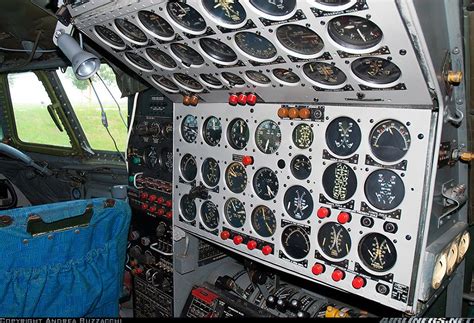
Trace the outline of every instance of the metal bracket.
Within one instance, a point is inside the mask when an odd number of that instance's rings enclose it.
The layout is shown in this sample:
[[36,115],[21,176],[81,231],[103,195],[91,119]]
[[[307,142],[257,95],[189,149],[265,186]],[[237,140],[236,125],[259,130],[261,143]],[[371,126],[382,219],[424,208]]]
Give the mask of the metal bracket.
[[454,185],[454,179],[447,182],[442,185],[442,190],[444,210],[443,214],[438,218],[438,228],[440,227],[450,219],[450,215],[459,209],[463,205],[467,202],[466,188],[466,184],[462,184]]

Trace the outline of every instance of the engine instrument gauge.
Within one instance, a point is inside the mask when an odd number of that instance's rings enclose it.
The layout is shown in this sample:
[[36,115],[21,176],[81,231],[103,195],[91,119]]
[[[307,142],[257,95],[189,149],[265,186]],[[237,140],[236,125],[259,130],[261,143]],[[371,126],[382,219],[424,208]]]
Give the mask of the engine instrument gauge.
[[303,180],[307,179],[311,174],[312,170],[312,165],[310,160],[307,156],[303,155],[296,155],[292,160],[290,166],[291,171],[293,175],[296,179]]
[[267,76],[264,74],[260,72],[252,70],[250,70],[245,72],[245,75],[250,83],[257,86],[269,86],[271,83],[271,79]]
[[219,182],[220,178],[220,168],[218,163],[215,159],[211,158],[207,158],[203,163],[201,169],[202,174],[202,178],[204,182],[208,187],[212,188],[217,186]]
[[298,124],[293,131],[292,136],[293,142],[295,146],[301,149],[308,149],[312,144],[314,139],[314,135],[313,131],[309,125],[305,124]]
[[181,176],[185,181],[190,182],[194,181],[197,175],[197,166],[195,158],[190,154],[185,154],[181,160],[180,165]]
[[274,171],[265,167],[258,170],[255,174],[253,180],[253,185],[255,192],[257,196],[264,200],[270,200],[275,198],[278,192],[279,188],[279,183],[278,178]]
[[204,59],[197,51],[190,47],[186,45],[178,43],[174,43],[169,46],[171,51],[182,64],[188,67],[200,67],[205,63]]
[[174,39],[175,33],[172,27],[165,19],[153,12],[144,10],[142,10],[137,13],[137,21],[140,26],[147,32],[152,36],[160,40],[165,41],[170,41]]
[[155,147],[153,146],[149,146],[151,147],[147,147],[144,151],[144,156],[143,154],[145,164],[149,167],[147,168],[153,169],[157,166],[158,162],[158,154]]
[[229,124],[227,132],[228,139],[230,146],[235,149],[240,150],[244,149],[247,145],[250,137],[250,131],[247,123],[241,118],[233,119]]
[[173,167],[173,151],[166,147],[161,150],[159,157],[159,162],[160,168],[164,171],[168,173],[172,173]]
[[182,124],[181,125],[181,134],[186,142],[191,143],[195,141],[197,137],[198,132],[198,126],[197,117],[192,115],[187,115],[183,120]]
[[127,20],[119,18],[115,18],[114,23],[116,29],[121,35],[125,39],[135,44],[140,46],[148,44],[148,39],[145,33],[138,27],[132,23]]
[[349,156],[356,152],[360,145],[361,141],[361,131],[359,126],[356,121],[348,117],[340,117],[333,120],[329,125],[326,130],[326,143],[330,151],[336,155],[344,157]]
[[327,167],[323,174],[322,183],[325,191],[328,196],[334,200],[342,202],[342,201],[346,201],[353,197],[356,191],[357,187],[357,178],[355,173],[353,169],[349,166],[343,163],[337,162],[339,163],[334,163]]
[[273,212],[267,207],[262,205],[255,208],[251,216],[251,222],[252,226],[256,233],[263,237],[267,238],[273,236],[275,232],[277,227],[277,223],[276,218]]
[[344,72],[334,65],[322,62],[310,62],[303,65],[303,72],[310,82],[319,87],[326,89],[337,89],[343,87],[347,79],[347,77]]
[[297,10],[296,6],[297,0],[286,0],[270,1],[254,0],[250,0],[250,3],[255,10],[263,17],[275,21],[280,21],[288,19],[292,17]]
[[191,77],[185,74],[181,73],[174,73],[173,76],[174,79],[178,84],[179,85],[186,90],[193,92],[199,92],[203,91],[203,87],[198,81]]
[[235,64],[238,60],[237,54],[226,44],[218,40],[211,38],[201,38],[199,41],[199,45],[207,57],[212,61],[218,64],[225,65],[231,65]]
[[245,80],[239,76],[233,73],[228,72],[224,72],[220,75],[222,75],[223,80],[231,86],[241,87],[245,85]]
[[276,152],[279,148],[281,143],[281,131],[279,125],[275,122],[271,120],[266,120],[259,124],[256,130],[255,139],[258,149],[262,152],[266,154],[272,154]]
[[167,4],[167,12],[175,24],[184,31],[190,34],[195,35],[200,35],[206,32],[206,23],[204,19],[199,12],[192,7],[183,2],[173,1],[169,1]]
[[372,153],[381,161],[390,163],[395,162],[403,158],[409,150],[411,143],[411,137],[409,132],[405,125],[398,121],[394,120],[384,120],[375,126],[370,133],[370,142]]
[[300,77],[295,73],[287,69],[277,68],[272,71],[273,76],[275,77],[277,81],[284,85],[291,86],[296,86],[300,81]]
[[221,123],[217,117],[212,116],[207,119],[204,123],[203,130],[203,136],[206,143],[211,146],[215,146],[220,142],[222,134],[222,127]]
[[308,234],[304,228],[297,226],[292,225],[287,227],[283,230],[281,240],[282,246],[287,255],[294,259],[300,260],[306,257],[310,253],[311,243]]
[[95,27],[94,25],[94,32],[99,39],[106,44],[114,49],[118,50],[122,50],[126,48],[126,45],[122,38],[116,33],[112,30],[106,27],[100,25],[96,25]]
[[385,236],[379,233],[370,233],[363,237],[359,244],[359,255],[363,263],[370,269],[376,272],[385,272],[391,269],[395,264],[397,260],[397,252],[393,243]]
[[145,59],[139,55],[132,52],[126,52],[124,55],[126,59],[131,65],[140,70],[147,72],[153,71],[153,67],[152,64]]
[[373,87],[380,87],[384,88],[396,85],[401,75],[401,71],[397,65],[386,59],[378,57],[366,57],[355,60],[351,65],[351,70],[358,79],[367,85]]
[[293,186],[288,189],[285,194],[283,203],[286,211],[293,219],[298,220],[305,220],[309,218],[312,214],[314,206],[313,200],[311,194],[305,187],[299,186]]
[[266,63],[274,61],[278,53],[276,48],[269,40],[262,36],[251,32],[239,32],[234,36],[234,40],[238,49],[242,52],[242,54],[248,58],[258,62]]
[[151,62],[158,66],[158,67],[162,68],[166,70],[172,70],[176,68],[177,64],[171,56],[164,52],[155,48],[150,47],[145,50],[145,54]]
[[228,223],[235,228],[241,228],[245,224],[246,218],[246,211],[243,203],[239,200],[235,198],[231,198],[225,203],[224,210],[225,216]]
[[405,189],[403,181],[398,174],[390,170],[377,170],[369,175],[365,183],[365,194],[369,203],[377,209],[385,211],[392,210],[399,206],[405,196]]
[[304,26],[293,24],[288,24],[280,27],[276,30],[276,37],[285,50],[292,56],[303,58],[313,58],[317,57],[324,47],[324,42],[316,32]]
[[237,194],[242,193],[246,188],[248,180],[247,173],[244,166],[241,163],[235,162],[230,164],[226,170],[225,176],[226,184],[230,191]]
[[362,17],[350,15],[344,15],[332,19],[328,23],[328,33],[332,40],[341,46],[349,50],[369,51],[375,48],[382,41],[383,33],[381,29],[373,22]]
[[211,201],[207,201],[202,204],[201,209],[201,219],[202,223],[206,229],[212,231],[218,228],[220,218],[217,206],[212,202]]
[[202,0],[201,3],[205,10],[209,15],[211,19],[217,24],[223,27],[231,29],[236,29],[244,26],[246,22],[246,18],[247,16],[244,7],[237,1],[226,1],[206,0]]
[[177,85],[173,82],[165,77],[160,75],[154,74],[153,76],[152,74],[152,79],[155,83],[157,86],[166,91],[172,93],[178,93],[179,89]]
[[322,251],[325,255],[334,259],[340,259],[345,257],[349,254],[352,244],[350,235],[346,228],[342,225],[338,223],[334,222],[324,224],[319,230],[318,235],[318,242],[320,247]]
[[193,221],[196,217],[197,213],[197,208],[194,200],[188,195],[185,195],[181,198],[180,203],[180,208],[181,214],[184,219],[185,220],[189,222]]
[[199,78],[202,83],[207,86],[211,88],[218,89],[222,88],[223,86],[222,82],[216,77],[214,75],[210,74],[200,74]]

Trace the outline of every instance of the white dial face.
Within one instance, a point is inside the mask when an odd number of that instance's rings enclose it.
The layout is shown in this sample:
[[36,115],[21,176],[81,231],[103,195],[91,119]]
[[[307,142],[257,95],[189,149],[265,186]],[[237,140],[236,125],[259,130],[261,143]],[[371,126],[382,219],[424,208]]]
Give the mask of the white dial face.
[[459,242],[458,247],[458,262],[461,262],[465,255],[469,247],[470,243],[470,236],[469,232],[465,232],[462,236]]
[[458,249],[457,242],[453,242],[450,247],[448,252],[447,259],[447,274],[450,275],[451,275],[454,270],[458,257]]
[[440,286],[442,281],[446,274],[447,266],[447,261],[446,256],[447,255],[443,254],[438,257],[438,258],[435,264],[432,281],[432,287],[437,290]]

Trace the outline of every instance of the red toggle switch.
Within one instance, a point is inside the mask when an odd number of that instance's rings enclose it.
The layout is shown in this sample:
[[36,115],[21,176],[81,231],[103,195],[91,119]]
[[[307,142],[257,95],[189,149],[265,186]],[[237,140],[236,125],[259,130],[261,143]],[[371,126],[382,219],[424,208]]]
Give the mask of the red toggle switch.
[[147,210],[149,206],[148,204],[144,203],[141,205],[141,209],[143,210]]
[[172,202],[173,201],[169,200],[165,202],[165,206],[168,208],[171,208],[172,206]]
[[229,97],[229,104],[233,106],[236,106],[238,103],[238,96],[234,94],[231,94]]
[[166,218],[171,219],[173,215],[172,211],[168,211],[167,213],[166,211]]
[[244,156],[242,159],[242,164],[245,166],[249,166],[253,164],[254,162],[253,157],[249,156]]
[[330,210],[328,208],[322,207],[320,208],[319,208],[317,212],[317,216],[321,219],[327,218],[330,214]]
[[363,277],[359,276],[357,276],[353,279],[352,284],[352,285],[355,289],[359,289],[362,288],[366,285],[366,281]]
[[247,104],[252,106],[256,104],[257,102],[257,96],[255,94],[251,93],[247,95],[247,100],[246,98]]
[[143,200],[144,200],[148,199],[148,195],[149,197],[148,193],[144,192],[143,191],[140,195],[140,199]]
[[153,202],[157,200],[157,196],[153,194],[154,195],[150,195],[148,199],[150,202]]
[[163,204],[165,200],[163,197],[158,197],[160,198],[157,198],[156,202],[159,204]]
[[249,250],[253,250],[257,248],[257,242],[253,240],[252,240],[247,243],[247,247]]
[[159,216],[163,216],[165,214],[165,210],[161,208],[159,209],[158,209],[157,213]]
[[243,241],[243,237],[239,235],[238,235],[234,237],[233,240],[234,244],[236,245],[240,245]]
[[247,95],[243,94],[239,94],[238,97],[238,103],[241,105],[246,105],[247,103]]
[[335,269],[332,274],[331,276],[333,280],[337,282],[343,279],[344,279],[345,275],[345,274],[342,270],[336,269]]
[[221,239],[224,240],[228,240],[230,237],[230,232],[228,231],[222,231],[220,235]]
[[266,247],[265,245],[262,249],[262,253],[266,256],[271,254],[273,250],[271,246],[266,245]]
[[325,266],[323,264],[317,263],[312,267],[312,273],[315,275],[319,275],[323,273],[324,273],[325,269]]
[[337,218],[337,219],[340,224],[345,224],[351,221],[351,215],[349,213],[345,212],[340,212]]

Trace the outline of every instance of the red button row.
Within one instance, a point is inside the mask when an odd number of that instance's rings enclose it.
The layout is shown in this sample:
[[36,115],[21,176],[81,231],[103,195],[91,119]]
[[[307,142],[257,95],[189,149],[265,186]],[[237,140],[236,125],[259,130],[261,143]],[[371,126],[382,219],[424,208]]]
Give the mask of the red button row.
[[[265,256],[270,255],[273,251],[272,247],[268,245],[267,245],[262,248],[262,252]],[[243,243],[243,237],[239,235],[235,235],[233,239],[233,243],[236,245],[239,245]],[[257,248],[257,242],[253,240],[251,240],[247,243],[247,247],[249,250],[253,250]],[[220,235],[221,239],[226,240],[230,239],[230,232],[228,231],[223,231]]]
[[170,219],[172,218],[172,211],[167,211],[166,213],[166,210],[162,208],[159,208],[159,209],[155,206],[154,205],[150,206],[148,204],[144,203],[142,203],[141,206],[140,206],[143,211],[149,211],[150,213],[154,213],[160,216],[164,216]]
[[243,93],[238,95],[236,94],[231,94],[229,97],[229,101],[228,101],[230,105],[235,106],[238,104],[243,105],[249,105],[254,106],[257,102],[257,97],[254,93],[244,94]]
[[[337,218],[337,221],[341,224],[345,224],[351,221],[351,216],[349,213],[345,212],[340,212]],[[323,219],[329,217],[331,213],[331,210],[327,208],[323,207],[322,207],[318,209],[317,214],[318,218]]]
[[[366,279],[360,276],[355,276],[352,282],[352,284],[353,288],[358,289],[365,287],[366,283]],[[344,279],[345,277],[345,272],[339,269],[336,269],[332,272],[331,277],[333,281],[338,282]],[[315,275],[320,275],[325,272],[326,269],[324,265],[319,263],[316,263],[312,268],[312,273]]]

